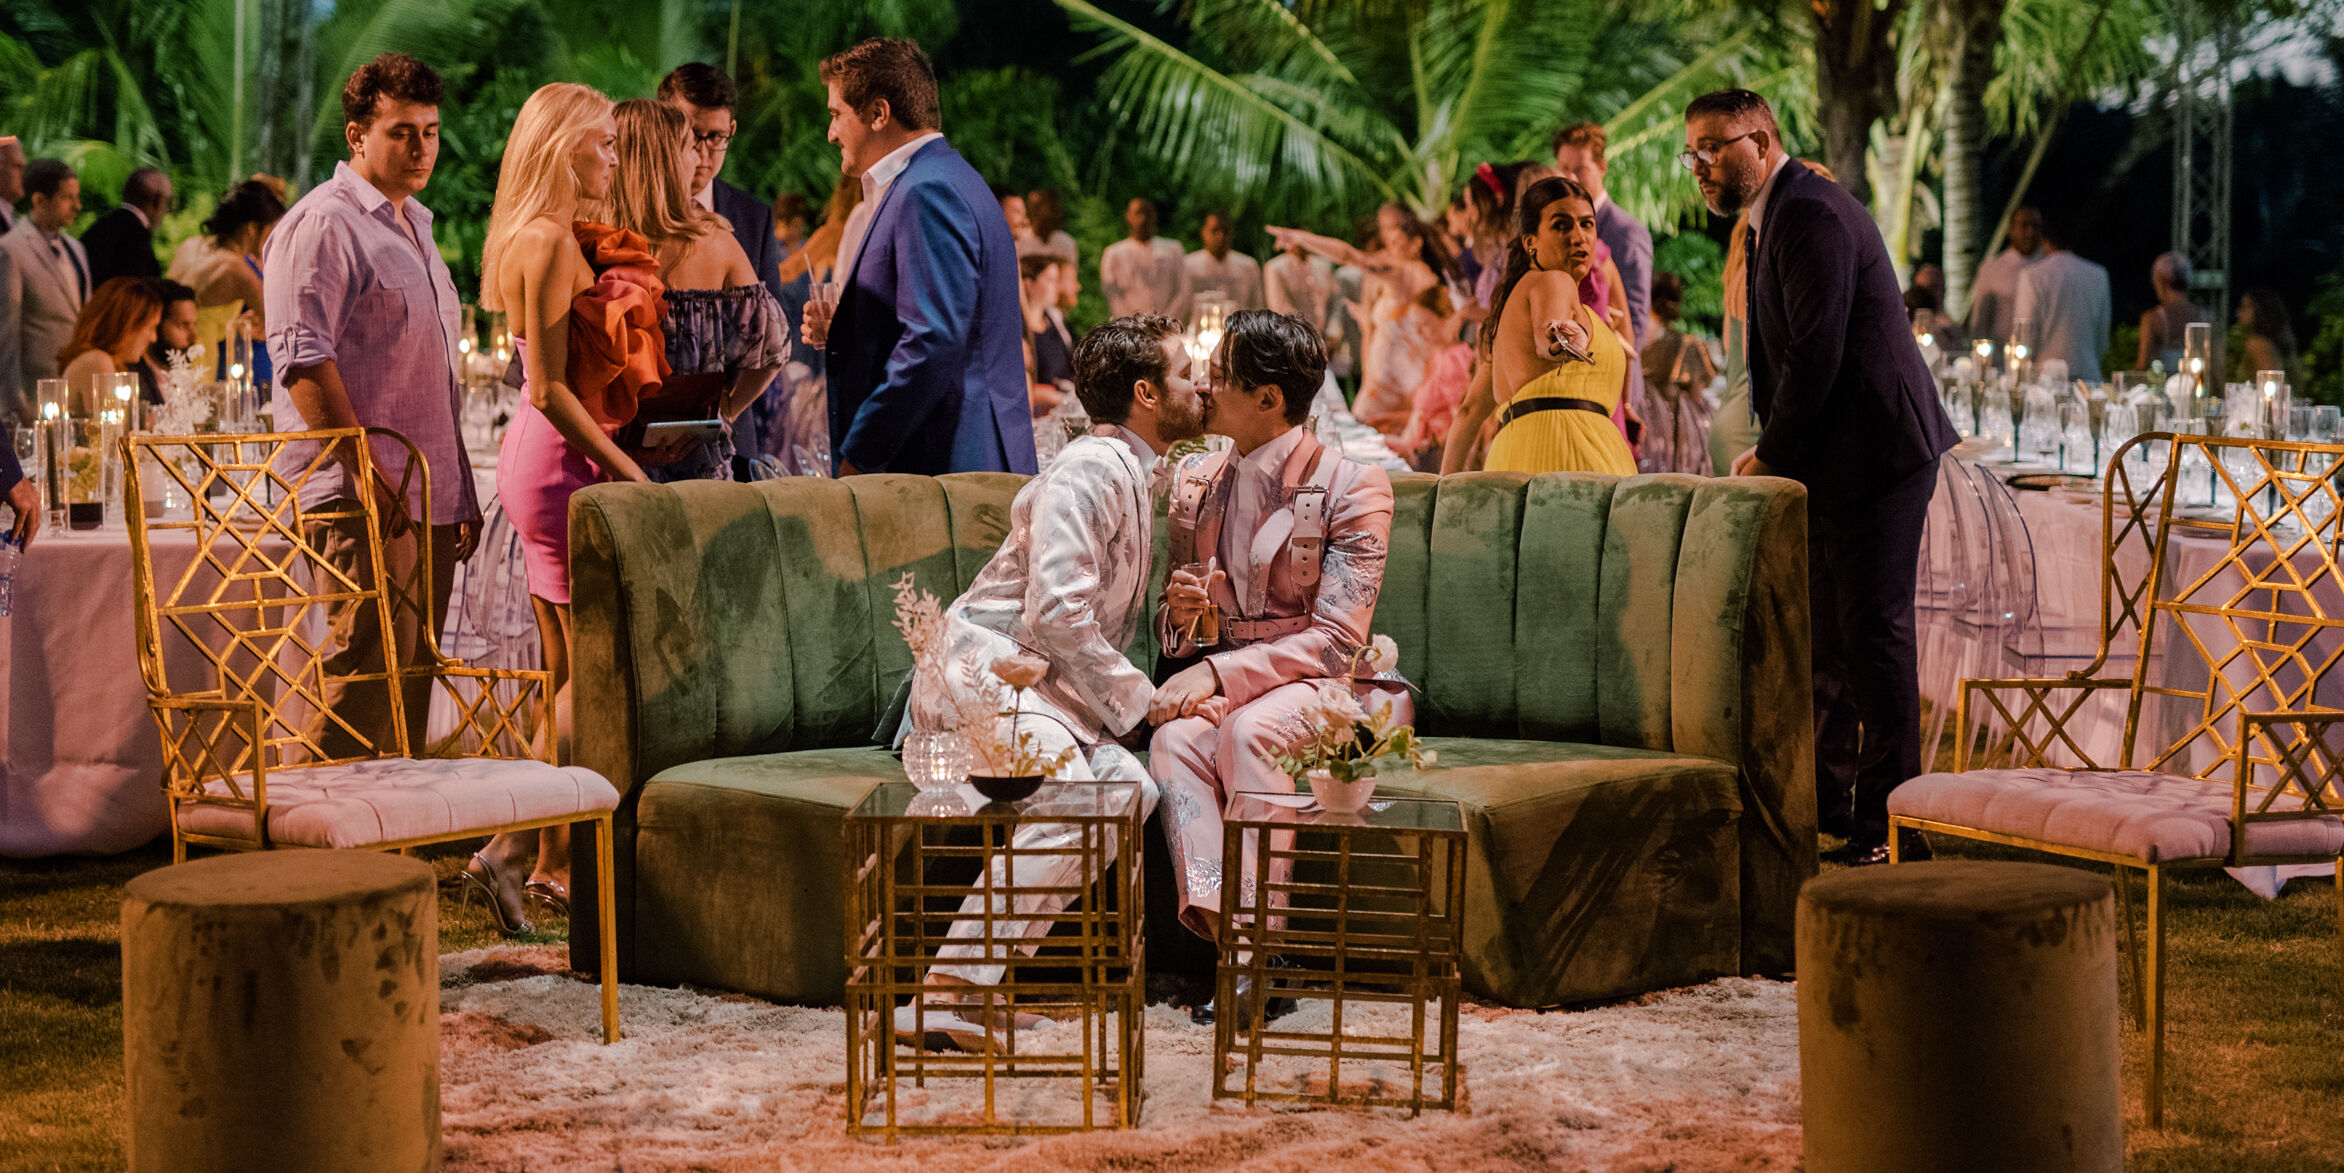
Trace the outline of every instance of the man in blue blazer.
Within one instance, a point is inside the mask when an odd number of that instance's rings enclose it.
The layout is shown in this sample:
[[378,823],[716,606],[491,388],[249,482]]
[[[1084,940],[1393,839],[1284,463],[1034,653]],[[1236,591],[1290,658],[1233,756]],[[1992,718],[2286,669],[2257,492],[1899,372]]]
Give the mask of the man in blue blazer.
[[[778,276],[781,254],[768,205],[719,177],[736,130],[737,87],[730,77],[715,66],[692,61],[673,69],[658,85],[657,99],[682,111],[689,122],[698,161],[688,181],[694,203],[726,219],[759,278],[786,308],[789,304]],[[747,454],[763,451],[764,444],[756,429],[762,414],[752,408],[734,421],[735,479],[748,480]],[[777,377],[765,392],[769,396],[784,393],[787,377]]]
[[1838,185],[1790,162],[1765,99],[1746,90],[1727,90],[1698,97],[1687,109],[1685,165],[1694,172],[1711,212],[1730,218],[1747,210],[1748,364],[1761,437],[1734,463],[1734,475],[1778,475],[1807,486],[1819,826],[1849,840],[1827,858],[1854,866],[1887,861],[1887,794],[1921,770],[1914,604],[1918,554],[1941,455],[1957,441],[1913,336],[1886,247],[1866,209]]
[[864,197],[847,222],[837,263],[842,285],[836,307],[808,304],[804,339],[826,349],[833,458],[839,476],[876,472],[928,474],[981,470],[1035,473],[1037,466],[1026,385],[1016,249],[1007,224],[986,182],[942,139],[934,69],[917,44],[902,38],[869,39],[821,63],[831,117],[828,138],[841,146],[843,172],[862,181]]

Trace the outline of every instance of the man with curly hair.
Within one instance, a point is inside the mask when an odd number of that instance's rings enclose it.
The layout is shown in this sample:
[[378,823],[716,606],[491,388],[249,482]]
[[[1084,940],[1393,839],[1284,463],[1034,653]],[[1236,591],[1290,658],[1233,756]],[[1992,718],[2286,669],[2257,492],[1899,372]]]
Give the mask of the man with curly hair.
[[[1085,336],[1073,352],[1077,394],[1095,426],[1074,440],[1012,499],[1009,535],[969,588],[943,611],[943,672],[915,672],[908,709],[912,728],[927,733],[992,720],[991,736],[1005,740],[1016,731],[1044,761],[1071,753],[1058,778],[1136,783],[1145,815],[1154,807],[1158,788],[1123,744],[1144,723],[1155,689],[1148,675],[1125,655],[1146,605],[1153,548],[1153,468],[1170,444],[1202,435],[1202,407],[1180,323],[1158,315],[1116,318]],[[925,1010],[899,1009],[898,1033],[980,1050],[1007,1010],[966,988],[999,985],[1009,959],[999,946],[949,944],[941,948]],[[1014,868],[995,860],[995,884],[1064,889],[1080,884],[1078,856],[1038,854],[1081,842],[1079,826],[1035,821],[1023,824],[1013,838]],[[995,934],[1039,940],[1071,895],[996,899]],[[985,898],[972,894],[949,931],[951,938],[977,937],[985,924]],[[1019,664],[1013,727],[991,667],[1006,659]]]

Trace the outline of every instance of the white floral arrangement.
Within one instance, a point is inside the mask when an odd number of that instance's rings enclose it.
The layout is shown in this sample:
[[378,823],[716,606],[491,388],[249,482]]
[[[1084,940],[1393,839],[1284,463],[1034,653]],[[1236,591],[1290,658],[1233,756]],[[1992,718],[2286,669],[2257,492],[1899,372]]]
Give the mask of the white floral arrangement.
[[200,342],[184,350],[171,350],[166,353],[167,366],[158,385],[164,402],[151,410],[148,417],[149,430],[160,435],[182,435],[195,433],[209,423],[216,406],[202,388],[206,349]]
[[[1390,699],[1368,713],[1347,681],[1320,683],[1314,702],[1300,713],[1312,731],[1302,743],[1262,756],[1277,769],[1299,780],[1313,770],[1325,769],[1336,781],[1351,782],[1378,775],[1379,763],[1405,763],[1420,770],[1437,764],[1436,752],[1422,747],[1412,725],[1398,722]],[[1376,673],[1396,670],[1398,657],[1397,645],[1389,636],[1375,635],[1352,655],[1349,676],[1356,677],[1362,666]]]
[[[895,625],[912,653],[916,681],[925,681],[931,694],[948,699],[950,729],[969,744],[972,776],[1017,777],[1060,774],[1075,755],[1072,745],[1047,755],[1035,744],[1034,734],[1019,730],[1021,695],[1048,675],[1048,660],[1023,652],[995,659],[990,665],[981,665],[971,656],[955,662],[950,656],[940,603],[934,594],[917,589],[909,572],[894,584]],[[948,673],[957,673],[963,687],[950,689]],[[1005,734],[997,718],[1011,718]]]

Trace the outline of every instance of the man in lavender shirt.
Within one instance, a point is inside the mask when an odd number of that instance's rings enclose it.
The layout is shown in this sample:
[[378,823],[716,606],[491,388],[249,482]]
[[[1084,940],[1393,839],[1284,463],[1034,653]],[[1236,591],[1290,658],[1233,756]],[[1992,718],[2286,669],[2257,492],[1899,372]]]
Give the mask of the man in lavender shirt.
[[[460,430],[461,389],[458,366],[459,298],[432,238],[432,214],[413,197],[427,184],[438,153],[441,80],[425,64],[405,54],[384,53],[353,73],[342,92],[350,161],[297,202],[276,226],[263,252],[264,290],[270,349],[278,376],[276,419],[312,428],[381,427],[403,434],[423,456],[432,492],[425,517],[422,476],[408,476],[405,446],[378,439],[372,445],[378,476],[373,486],[358,485],[355,451],[309,477],[300,490],[305,511],[335,512],[329,503],[373,492],[386,518],[384,579],[418,604],[428,596],[432,632],[444,621],[455,564],[470,557],[482,519]],[[321,757],[357,756],[394,743],[390,693],[379,681],[330,687],[307,729]],[[412,663],[420,637],[415,607],[401,608],[388,633],[374,610],[346,603],[332,613],[326,667],[329,677],[382,671],[385,646],[397,647],[401,663]],[[328,562],[356,574],[368,574],[369,545],[363,517],[310,521],[306,537]],[[421,745],[430,681],[408,682],[402,698],[411,745]],[[418,581],[421,541],[430,542],[431,582]],[[305,466],[315,452],[292,451],[286,458],[291,471]],[[395,499],[400,482],[410,485],[403,501]]]

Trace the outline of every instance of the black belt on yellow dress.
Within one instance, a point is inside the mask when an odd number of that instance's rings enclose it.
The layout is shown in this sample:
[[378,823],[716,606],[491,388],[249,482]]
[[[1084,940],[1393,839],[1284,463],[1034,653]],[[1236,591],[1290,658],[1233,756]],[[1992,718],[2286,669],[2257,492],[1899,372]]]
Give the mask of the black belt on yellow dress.
[[1500,429],[1523,416],[1548,410],[1578,410],[1591,412],[1609,419],[1612,410],[1595,401],[1571,397],[1539,396],[1515,400],[1508,404],[1499,417]]

